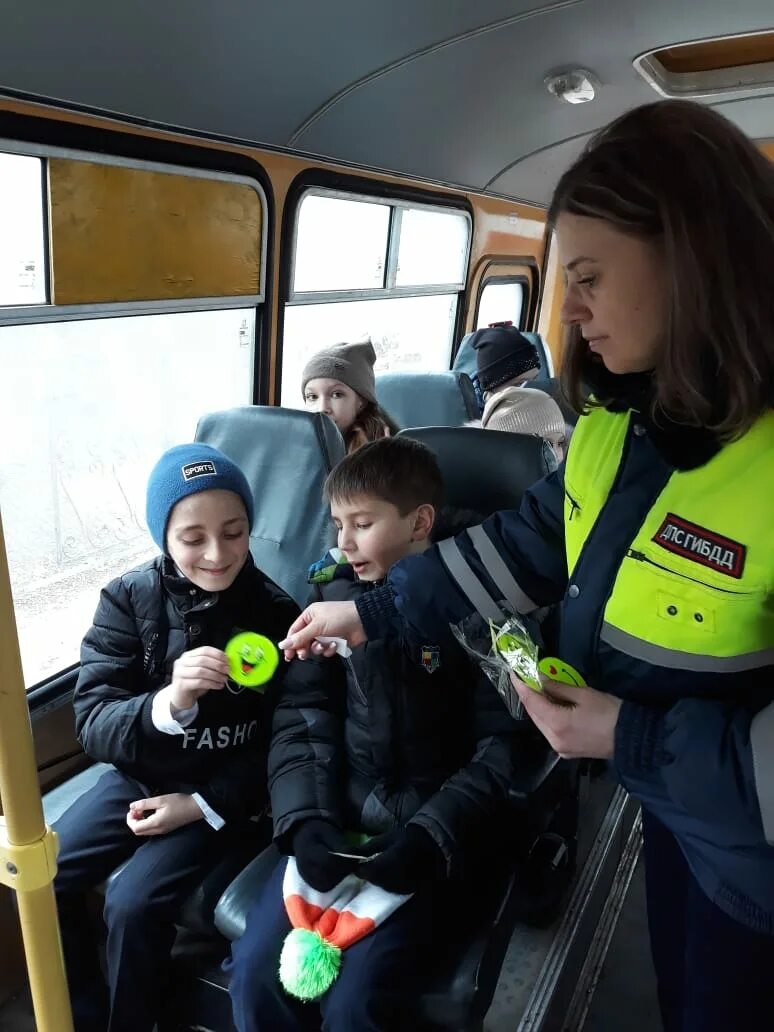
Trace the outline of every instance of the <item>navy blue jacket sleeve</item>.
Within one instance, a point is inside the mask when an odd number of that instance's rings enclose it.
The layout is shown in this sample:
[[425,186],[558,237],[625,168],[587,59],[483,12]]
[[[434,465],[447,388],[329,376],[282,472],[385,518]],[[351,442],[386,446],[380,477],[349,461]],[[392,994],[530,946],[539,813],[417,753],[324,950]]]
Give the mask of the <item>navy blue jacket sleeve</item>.
[[[519,511],[498,512],[483,523],[483,530],[525,598],[525,603],[518,611],[527,613],[558,602],[563,596],[567,582],[563,513],[564,505],[563,466],[526,491]],[[449,635],[448,627],[473,613],[476,607],[442,557],[442,547],[436,544],[421,555],[404,558],[392,567],[385,586],[363,595],[356,603],[367,637],[374,639],[408,628],[413,637],[440,640]],[[497,602],[506,598],[490,567],[474,543],[476,528],[471,528],[454,539],[465,564],[491,598]]]
[[774,702],[759,712],[706,699],[692,698],[681,700],[665,712],[630,702],[623,702],[616,730],[615,765],[623,785],[662,818],[675,809],[706,824],[710,835],[717,840],[766,839],[774,845],[774,762],[771,757],[774,744]]

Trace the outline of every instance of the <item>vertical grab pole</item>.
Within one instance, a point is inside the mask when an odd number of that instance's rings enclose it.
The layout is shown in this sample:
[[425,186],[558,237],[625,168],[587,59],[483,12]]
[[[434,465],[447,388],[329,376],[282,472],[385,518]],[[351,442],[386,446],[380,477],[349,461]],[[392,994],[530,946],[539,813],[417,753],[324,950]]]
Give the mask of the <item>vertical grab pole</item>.
[[16,891],[27,966],[38,1032],[74,1032],[53,887],[56,870],[57,836],[45,825],[35,762],[32,734],[20,656],[2,524],[0,517],[0,797],[4,815],[0,822],[0,882]]

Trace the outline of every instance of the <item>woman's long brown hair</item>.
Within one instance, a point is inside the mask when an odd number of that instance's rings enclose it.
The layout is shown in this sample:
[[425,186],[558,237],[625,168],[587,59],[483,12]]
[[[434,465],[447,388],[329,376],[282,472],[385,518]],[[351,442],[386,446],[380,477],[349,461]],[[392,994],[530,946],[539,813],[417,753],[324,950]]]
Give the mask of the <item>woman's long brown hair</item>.
[[[660,246],[670,291],[665,341],[654,374],[653,414],[684,425],[704,427],[726,441],[742,435],[764,411],[772,407],[774,396],[774,168],[753,142],[724,117],[707,107],[687,101],[661,101],[628,112],[596,135],[558,184],[548,216],[552,227],[563,212],[602,219],[624,232],[656,242]],[[568,329],[561,378],[566,395],[578,412],[589,406],[589,376],[594,360],[576,325]],[[596,389],[594,402],[604,404],[607,399]]]

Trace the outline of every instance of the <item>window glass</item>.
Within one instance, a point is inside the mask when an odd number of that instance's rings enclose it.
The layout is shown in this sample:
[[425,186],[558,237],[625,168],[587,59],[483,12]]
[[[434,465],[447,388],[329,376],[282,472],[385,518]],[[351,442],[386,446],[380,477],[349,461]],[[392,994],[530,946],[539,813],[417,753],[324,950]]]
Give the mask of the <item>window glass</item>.
[[469,232],[469,222],[462,214],[418,209],[404,209],[401,214],[400,239],[396,277],[396,286],[423,286],[435,284],[464,284],[465,270]]
[[286,306],[283,345],[282,406],[302,409],[301,378],[303,368],[310,357],[321,349],[342,341],[356,341],[371,337],[377,355],[376,372],[407,370],[430,371],[448,368],[458,299],[457,293],[433,295]]
[[324,291],[381,288],[384,282],[390,214],[388,205],[324,196],[308,195],[302,201],[298,217],[293,283],[294,292]]
[[17,306],[47,303],[45,265],[44,210],[42,163],[39,158],[4,153],[0,153],[0,306]]
[[0,327],[0,499],[25,679],[29,686],[77,661],[80,640],[91,622],[102,585],[157,552],[144,524],[145,490],[149,470],[166,447],[193,440],[198,419],[206,412],[251,402],[255,312],[254,308]]
[[521,322],[524,293],[523,283],[519,281],[510,282],[490,282],[485,284],[480,297],[476,329],[485,328],[495,322],[506,321],[510,320],[516,328],[521,327]]

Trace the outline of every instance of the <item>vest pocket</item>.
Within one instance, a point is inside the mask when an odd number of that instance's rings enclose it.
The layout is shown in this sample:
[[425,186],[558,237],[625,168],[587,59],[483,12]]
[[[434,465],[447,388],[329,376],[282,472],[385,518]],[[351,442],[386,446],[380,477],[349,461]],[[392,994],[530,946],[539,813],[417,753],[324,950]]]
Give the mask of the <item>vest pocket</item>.
[[[605,612],[605,640],[627,652],[633,648],[656,665],[717,672],[748,669],[768,662],[762,654],[770,649],[774,633],[772,614],[766,604],[767,592],[763,587],[732,580],[730,585],[719,586],[715,581],[721,576],[700,567],[687,571],[642,551],[630,549],[620,568],[616,583]],[[628,645],[618,632],[631,639]]]
[[657,559],[643,550],[630,549],[626,552],[628,558],[652,568],[656,574],[660,574],[673,579],[676,584],[684,581],[688,585],[692,584],[706,590],[720,595],[740,598],[763,597],[765,588],[745,585],[743,581],[737,581],[719,574],[714,574],[698,564],[689,571],[663,561],[661,555]]
[[573,484],[569,483],[565,477],[564,488],[564,515],[566,523],[576,521],[581,517],[583,506],[583,500],[582,495]]
[[573,517],[578,513],[580,513],[581,506],[566,489],[565,491],[565,500],[566,504],[569,504],[569,512],[567,516],[568,521],[572,521]]

